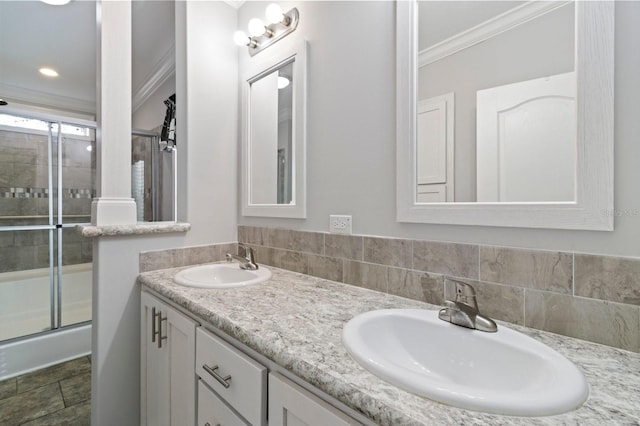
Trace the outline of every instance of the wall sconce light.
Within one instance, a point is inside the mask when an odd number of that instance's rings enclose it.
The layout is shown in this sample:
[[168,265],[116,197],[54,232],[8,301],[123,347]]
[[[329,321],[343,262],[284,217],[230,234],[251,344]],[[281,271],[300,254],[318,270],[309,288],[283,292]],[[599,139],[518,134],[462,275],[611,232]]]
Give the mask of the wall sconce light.
[[269,24],[265,24],[261,19],[257,18],[251,19],[248,24],[249,36],[242,31],[235,31],[233,38],[235,43],[241,46],[247,46],[251,57],[281,39],[292,32],[296,29],[299,21],[299,13],[296,7],[284,13],[278,4],[271,4],[266,9],[266,17]]

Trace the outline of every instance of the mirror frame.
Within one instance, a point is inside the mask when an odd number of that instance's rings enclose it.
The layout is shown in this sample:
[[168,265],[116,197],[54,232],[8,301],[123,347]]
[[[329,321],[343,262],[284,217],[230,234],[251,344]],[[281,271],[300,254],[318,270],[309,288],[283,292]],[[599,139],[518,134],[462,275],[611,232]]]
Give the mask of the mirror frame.
[[614,6],[613,2],[590,2],[576,1],[576,43],[575,68],[577,83],[576,113],[577,117],[576,202],[482,203],[416,203],[416,162],[417,44],[418,19],[416,1],[397,1],[396,49],[396,150],[397,222],[515,227],[612,231],[614,223],[614,184]]
[[[303,40],[294,44],[285,44],[279,49],[271,50],[272,55],[263,58],[255,57],[250,58],[248,70],[242,80],[242,118],[241,122],[242,144],[241,186],[242,190],[242,204],[241,215],[247,216],[290,218],[306,218],[306,131],[307,55],[307,42]],[[249,165],[251,146],[250,88],[252,82],[278,69],[288,63],[293,63],[292,136],[292,157],[294,161],[292,168],[292,204],[250,204],[251,184],[251,169]]]

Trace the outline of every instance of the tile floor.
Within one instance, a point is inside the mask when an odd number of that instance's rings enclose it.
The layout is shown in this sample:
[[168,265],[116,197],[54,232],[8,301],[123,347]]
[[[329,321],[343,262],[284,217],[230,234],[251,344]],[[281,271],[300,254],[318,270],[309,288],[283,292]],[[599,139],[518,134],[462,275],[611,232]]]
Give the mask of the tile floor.
[[90,356],[85,356],[80,358],[56,365],[0,382],[0,426],[86,426],[90,424],[91,360]]

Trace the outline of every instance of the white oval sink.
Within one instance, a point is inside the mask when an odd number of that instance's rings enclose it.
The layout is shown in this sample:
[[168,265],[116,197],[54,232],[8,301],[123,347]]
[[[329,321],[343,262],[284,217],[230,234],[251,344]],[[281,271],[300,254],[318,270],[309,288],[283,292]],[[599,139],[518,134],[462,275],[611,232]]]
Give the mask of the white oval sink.
[[369,312],[356,316],[346,324],[343,330],[343,341],[348,351],[357,362],[376,376],[407,391],[447,404],[462,408],[496,414],[523,416],[542,416],[559,414],[579,408],[589,396],[588,385],[583,375],[574,364],[551,348],[525,335],[502,326],[494,334],[457,326],[439,319],[437,311],[410,309],[389,309]]
[[272,274],[270,270],[261,266],[256,270],[241,270],[238,263],[229,263],[227,264],[211,264],[198,266],[186,269],[179,272],[174,276],[174,282],[178,284],[191,287],[208,288],[228,288],[260,284],[265,282],[270,279]]

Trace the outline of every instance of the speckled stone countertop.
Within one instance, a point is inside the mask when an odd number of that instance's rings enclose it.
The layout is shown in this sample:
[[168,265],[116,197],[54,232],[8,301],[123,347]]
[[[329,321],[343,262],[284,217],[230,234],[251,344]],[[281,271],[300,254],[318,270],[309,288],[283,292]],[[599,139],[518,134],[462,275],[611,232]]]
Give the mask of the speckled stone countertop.
[[126,225],[104,225],[100,226],[92,225],[77,225],[76,229],[79,234],[86,237],[120,236],[164,233],[183,232],[190,231],[190,223],[170,222],[139,222],[141,223]]
[[138,279],[139,283],[162,295],[301,378],[382,425],[605,425],[640,425],[640,355],[631,352],[513,325],[506,325],[545,343],[575,363],[585,375],[590,385],[590,397],[580,409],[562,415],[529,418],[492,415],[452,407],[411,394],[383,381],[367,371],[354,361],[343,346],[341,336],[344,324],[354,316],[371,310],[393,308],[414,308],[437,309],[435,306],[395,296],[269,267],[273,273],[272,279],[264,285],[222,290],[189,288],[174,284],[172,278],[181,268],[154,271],[141,274]]

